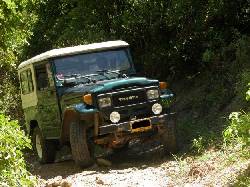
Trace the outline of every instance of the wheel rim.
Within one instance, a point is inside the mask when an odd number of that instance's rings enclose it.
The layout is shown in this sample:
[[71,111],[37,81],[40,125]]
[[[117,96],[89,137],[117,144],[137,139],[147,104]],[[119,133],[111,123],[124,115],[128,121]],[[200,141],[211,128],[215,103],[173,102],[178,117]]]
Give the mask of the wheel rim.
[[37,133],[36,138],[36,150],[39,158],[42,158],[42,150],[41,141],[39,136]]

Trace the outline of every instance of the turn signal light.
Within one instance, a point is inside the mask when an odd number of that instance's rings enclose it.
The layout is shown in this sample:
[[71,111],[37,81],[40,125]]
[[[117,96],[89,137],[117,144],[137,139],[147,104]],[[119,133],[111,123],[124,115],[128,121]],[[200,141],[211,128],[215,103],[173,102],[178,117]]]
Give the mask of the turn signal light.
[[83,100],[86,104],[91,105],[92,105],[93,101],[92,103],[92,95],[91,94],[87,94],[83,96]]
[[159,85],[160,89],[166,89],[168,86],[169,85],[165,82],[159,82]]

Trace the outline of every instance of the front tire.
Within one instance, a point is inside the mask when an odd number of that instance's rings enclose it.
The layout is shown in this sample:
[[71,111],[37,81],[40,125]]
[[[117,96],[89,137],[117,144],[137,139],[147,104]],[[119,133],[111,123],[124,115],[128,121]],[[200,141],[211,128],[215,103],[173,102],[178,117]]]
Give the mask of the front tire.
[[33,149],[36,153],[36,155],[38,159],[39,162],[43,164],[48,163],[53,163],[56,157],[56,144],[52,140],[48,140],[44,139],[44,138],[40,129],[38,128],[40,127],[35,127],[32,134],[32,139]]
[[72,154],[73,160],[74,158],[75,163],[81,167],[86,167],[91,166],[94,162],[93,158],[91,156],[91,152],[90,152],[87,140],[86,127],[85,128],[84,124],[81,124],[78,122],[72,122],[70,125],[70,142]]
[[129,149],[129,142],[126,142],[125,144],[118,148],[115,148],[113,149],[114,153],[118,153],[125,152]]

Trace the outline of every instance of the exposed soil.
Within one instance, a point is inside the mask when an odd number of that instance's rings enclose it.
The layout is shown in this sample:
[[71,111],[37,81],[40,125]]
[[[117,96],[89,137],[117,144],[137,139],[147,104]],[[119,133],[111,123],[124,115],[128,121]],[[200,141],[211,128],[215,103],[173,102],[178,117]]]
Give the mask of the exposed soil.
[[[41,165],[35,161],[33,156],[29,160],[31,167],[31,172],[39,177],[39,186],[60,186],[67,187],[71,186],[78,187],[82,186],[86,187],[95,186],[146,186],[153,187],[158,186],[162,187],[171,186],[231,186],[239,174],[244,171],[250,170],[250,161],[248,160],[239,163],[235,162],[226,167],[220,167],[224,159],[219,152],[213,151],[207,154],[211,157],[205,161],[198,160],[187,156],[184,158],[166,155],[163,151],[160,144],[155,143],[148,145],[138,143],[130,146],[128,150],[113,154],[107,158],[109,161],[100,159],[94,166],[83,170],[75,165],[70,155],[63,155],[59,152],[56,163],[52,164]],[[63,150],[60,152],[68,152]]]
[[166,186],[168,182],[168,179],[163,168],[160,168],[162,164],[169,161],[170,159],[163,151],[161,145],[156,143],[149,144],[135,143],[137,144],[130,145],[129,148],[118,153],[111,154],[108,158],[102,159],[97,159],[97,163],[91,167],[84,170],[76,166],[70,155],[59,155],[70,151],[64,150],[60,151],[56,163],[41,165],[37,162],[33,156],[30,159],[32,174],[39,176],[41,178],[40,182],[41,186],[45,186],[46,184],[51,184],[57,181],[68,181],[73,186],[94,186],[96,185],[113,186]]

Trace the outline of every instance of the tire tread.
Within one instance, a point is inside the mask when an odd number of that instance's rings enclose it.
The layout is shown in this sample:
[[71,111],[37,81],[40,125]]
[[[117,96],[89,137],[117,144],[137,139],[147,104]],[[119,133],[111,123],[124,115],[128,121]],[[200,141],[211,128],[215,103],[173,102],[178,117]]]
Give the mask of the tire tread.
[[72,122],[70,126],[70,141],[72,153],[73,158],[77,165],[81,166],[82,167],[87,167],[93,164],[93,160],[90,154],[89,148],[87,142],[86,127],[78,122]]

